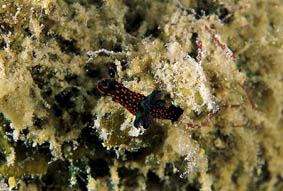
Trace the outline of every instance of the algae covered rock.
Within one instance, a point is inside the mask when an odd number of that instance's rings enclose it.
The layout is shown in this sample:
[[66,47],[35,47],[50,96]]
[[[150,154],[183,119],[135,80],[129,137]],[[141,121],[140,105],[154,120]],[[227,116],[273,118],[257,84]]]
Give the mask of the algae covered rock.
[[[283,130],[283,72],[282,57],[283,3],[278,0],[269,1],[261,0],[222,1],[148,0],[143,1],[131,0],[116,1],[112,0],[55,0],[33,1],[5,0],[0,3],[0,188],[19,190],[200,190],[283,190],[283,166]],[[117,73],[116,80],[128,88],[147,96],[155,90],[160,90],[167,106],[174,105],[185,110],[178,120],[173,123],[169,120],[154,120],[147,129],[134,127],[135,116],[107,97],[100,94],[96,87],[99,80],[108,77],[107,71],[110,66]]]

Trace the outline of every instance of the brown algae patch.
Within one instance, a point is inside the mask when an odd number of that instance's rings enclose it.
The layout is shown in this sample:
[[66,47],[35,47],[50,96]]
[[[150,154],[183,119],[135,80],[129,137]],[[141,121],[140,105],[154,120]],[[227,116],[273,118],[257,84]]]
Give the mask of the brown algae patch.
[[[246,0],[221,2],[217,1],[157,1],[132,1],[96,0],[90,1],[48,0],[27,2],[6,0],[0,2],[0,109],[2,113],[0,119],[0,184],[21,190],[209,190],[282,190],[283,166],[282,160],[283,150],[282,140],[283,136],[282,126],[283,96],[282,34],[283,26],[282,15],[283,5],[281,1]],[[147,130],[133,127],[134,116],[106,97],[102,97],[96,89],[97,81],[107,77],[107,70],[110,66],[117,72],[117,80],[133,91],[148,95],[155,89],[162,90],[162,99],[183,109],[184,113],[176,123],[165,120],[155,120]]]

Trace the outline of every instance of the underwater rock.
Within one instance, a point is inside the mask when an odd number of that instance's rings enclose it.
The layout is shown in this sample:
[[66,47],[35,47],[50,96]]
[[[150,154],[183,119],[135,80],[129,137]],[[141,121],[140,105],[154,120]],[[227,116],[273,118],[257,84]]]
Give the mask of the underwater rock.
[[[7,189],[30,190],[203,190],[282,190],[283,120],[283,102],[282,27],[283,5],[281,1],[215,1],[209,0],[193,1],[127,0],[123,1],[79,0],[75,2],[70,0],[54,0],[32,1],[7,0],[0,2],[0,170],[0,185]],[[131,90],[147,96],[143,105],[144,113],[135,121],[136,116],[111,101],[109,97],[102,97],[96,87],[99,80],[107,77],[107,70],[111,66],[117,75],[115,80]],[[154,107],[166,109],[166,113],[182,108],[182,115],[172,120],[152,119],[148,113]],[[148,126],[145,122],[150,122],[149,128],[134,127],[140,124]]]

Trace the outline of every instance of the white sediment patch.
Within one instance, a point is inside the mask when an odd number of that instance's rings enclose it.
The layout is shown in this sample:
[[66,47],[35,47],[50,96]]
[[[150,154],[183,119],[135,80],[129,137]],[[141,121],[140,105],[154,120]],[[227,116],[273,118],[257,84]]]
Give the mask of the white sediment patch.
[[167,44],[166,60],[161,61],[152,65],[152,67],[155,72],[155,80],[160,83],[161,82],[164,87],[170,94],[174,101],[174,104],[179,105],[185,107],[189,107],[195,111],[200,112],[203,106],[206,106],[208,111],[216,112],[219,108],[217,104],[217,98],[211,94],[208,81],[201,64],[187,54],[183,49],[180,44],[176,42],[172,42]]

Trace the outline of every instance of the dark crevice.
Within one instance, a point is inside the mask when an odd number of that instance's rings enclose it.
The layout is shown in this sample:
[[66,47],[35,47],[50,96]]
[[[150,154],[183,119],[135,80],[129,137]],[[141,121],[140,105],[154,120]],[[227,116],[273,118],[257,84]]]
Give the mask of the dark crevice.
[[197,60],[198,51],[198,47],[197,42],[198,34],[196,33],[192,33],[192,36],[190,40],[192,44],[192,48],[190,52],[187,54],[190,56],[196,60]]
[[218,15],[220,16],[218,16],[221,21],[226,24],[228,24],[232,22],[234,18],[235,17],[231,14],[230,13],[228,9],[223,7],[222,6],[219,10],[219,14]]
[[200,1],[196,1],[197,6],[192,8],[195,10],[196,14],[196,18],[199,19],[203,16],[213,15],[217,15],[218,17],[223,23],[228,24],[233,21],[233,16],[227,8],[223,5],[216,2],[212,0],[198,0]]
[[63,108],[70,108],[75,107],[76,103],[75,104],[76,99],[79,95],[80,91],[77,88],[73,87],[70,87],[66,88],[60,93],[55,96],[55,99],[60,107]]
[[57,41],[59,46],[60,46],[61,51],[67,54],[72,54],[79,55],[80,53],[80,49],[76,47],[76,42],[74,39],[73,41],[67,40],[62,37],[58,36],[56,36]]
[[29,28],[30,27],[28,27],[24,29],[24,31],[26,35],[26,36],[31,37],[33,35]]
[[130,1],[126,1],[125,3],[129,8],[129,9],[124,18],[124,26],[127,33],[129,33],[134,36],[143,35],[145,34],[138,34],[138,31],[145,19],[147,12],[149,12],[150,8],[151,5],[145,2],[132,0]]
[[97,159],[89,161],[89,165],[91,169],[91,173],[92,177],[96,178],[101,177],[111,176],[110,175],[110,173],[108,164],[106,160],[101,158],[100,158],[98,159]]
[[137,179],[139,175],[138,170],[139,169],[130,169],[123,167],[122,167],[118,169],[118,174],[121,181],[120,180],[121,185],[125,186],[126,188],[130,188],[134,189],[134,188],[138,187],[138,181]]
[[101,66],[97,64],[89,63],[87,63],[84,68],[85,74],[86,72],[87,77],[95,79],[101,79],[103,78],[102,73]]
[[194,182],[187,185],[186,187],[186,191],[200,191],[201,186],[199,182],[194,181]]
[[[98,40],[98,45],[100,49],[104,49],[109,50],[116,52],[121,52],[123,51],[122,44],[122,40],[117,36],[113,37],[114,38],[118,38],[117,41],[118,42],[112,42],[114,41],[110,39],[112,38],[106,37],[108,38],[104,37],[99,37]],[[108,57],[110,55],[108,54],[103,52],[98,55],[103,56],[104,56],[104,55]]]
[[149,150],[145,148],[140,148],[139,150],[135,152],[125,151],[125,155],[127,159],[127,161],[133,161],[134,159],[134,161],[138,160],[146,158],[144,157],[150,152],[148,152]]
[[63,113],[63,112],[57,104],[54,104],[52,108],[54,112],[55,117],[61,117]]
[[261,167],[261,174],[257,177],[256,184],[259,188],[259,185],[265,182],[268,182],[271,178],[271,174],[268,168],[268,161],[266,160]]
[[65,77],[65,81],[69,83],[70,84],[78,86],[80,85],[79,82],[79,76],[76,74],[67,74]]
[[139,13],[135,13],[137,12],[131,13],[132,12],[128,13],[127,13],[125,17],[125,26],[126,32],[131,33],[131,34],[135,32],[140,28],[141,24],[144,19],[142,15]]
[[146,37],[151,37],[156,38],[160,35],[161,31],[158,25],[157,25],[152,28],[148,29],[144,35]]
[[87,168],[86,170],[87,166],[83,159],[82,161],[81,159],[74,161],[74,166],[78,167],[79,169],[79,170],[76,174],[77,185],[75,186],[81,191],[87,191],[88,189],[87,190],[88,179]]
[[12,27],[8,24],[4,22],[3,21],[2,23],[0,19],[0,25],[1,27],[0,28],[0,32],[3,36],[3,34],[7,35],[9,32],[13,33],[14,31],[14,27]]
[[100,8],[104,5],[104,1],[102,0],[89,0],[89,3],[95,6],[95,7]]
[[161,181],[161,180],[156,174],[151,171],[150,170],[147,174],[147,178],[146,183],[147,190],[164,190],[162,189],[163,187],[163,181]]
[[128,60],[127,59],[123,59],[119,62],[121,62],[122,68],[123,71],[127,69],[128,67]]
[[4,39],[0,40],[0,49],[4,50],[6,48],[6,44],[4,40],[2,40]]
[[42,186],[42,190],[44,191],[48,191],[50,190],[54,191],[65,190],[69,190],[69,182],[70,176],[69,167],[67,163],[61,160],[57,160],[49,164],[48,170],[46,175],[43,175],[41,179],[43,184]]

